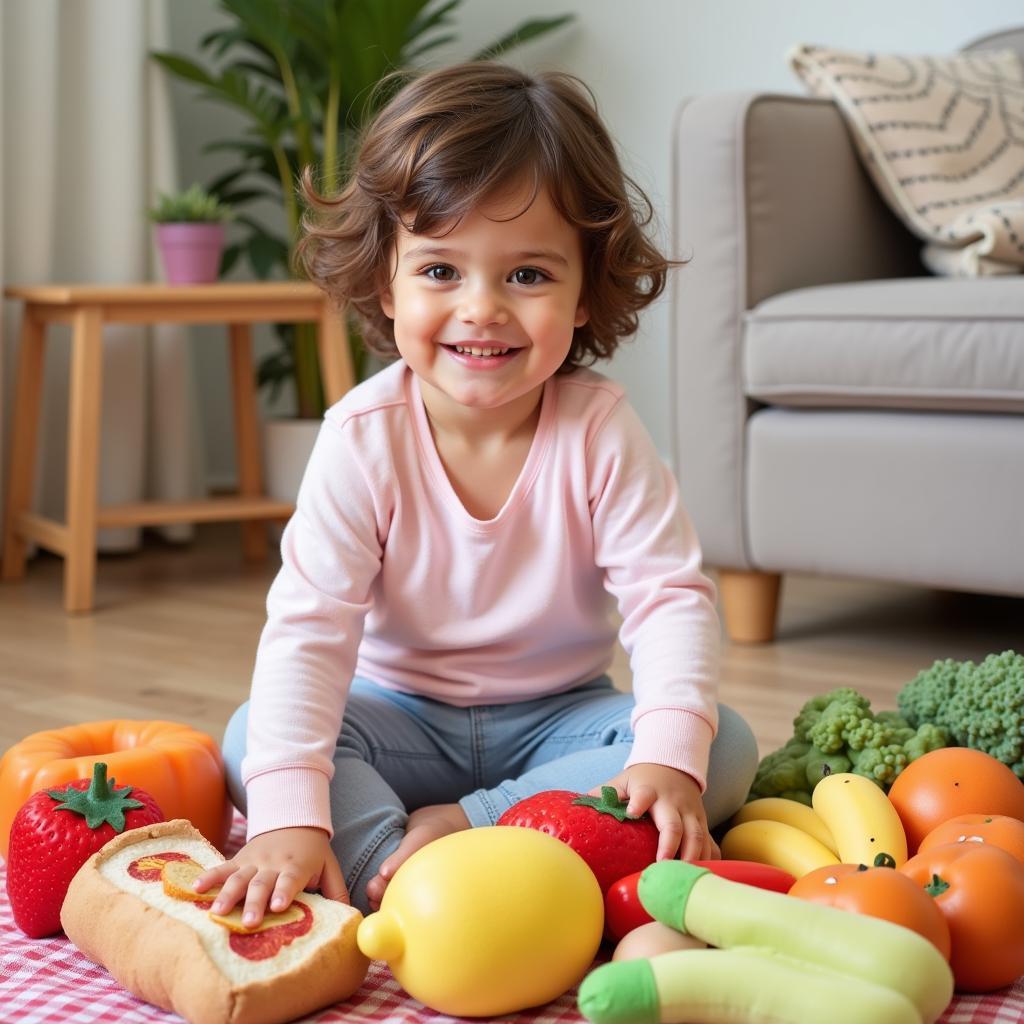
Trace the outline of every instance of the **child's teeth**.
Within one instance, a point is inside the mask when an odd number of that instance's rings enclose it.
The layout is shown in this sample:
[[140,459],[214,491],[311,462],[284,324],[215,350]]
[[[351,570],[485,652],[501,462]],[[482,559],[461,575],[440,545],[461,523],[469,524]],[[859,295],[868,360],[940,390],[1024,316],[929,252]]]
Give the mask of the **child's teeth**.
[[483,356],[502,355],[508,352],[508,348],[485,348],[470,346],[471,347],[456,345],[455,347],[457,352],[477,356]]

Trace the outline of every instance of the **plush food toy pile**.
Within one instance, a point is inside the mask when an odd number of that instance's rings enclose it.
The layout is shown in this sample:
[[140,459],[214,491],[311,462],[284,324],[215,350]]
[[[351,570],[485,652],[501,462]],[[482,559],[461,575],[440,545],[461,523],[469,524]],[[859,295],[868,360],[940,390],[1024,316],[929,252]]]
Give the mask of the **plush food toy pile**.
[[177,820],[128,830],[110,841],[89,859],[70,882],[60,920],[69,938],[86,956],[106,968],[118,982],[141,999],[179,1014],[190,1024],[282,1024],[348,997],[362,984],[369,962],[356,946],[356,935],[362,915],[352,907],[302,892],[284,913],[268,913],[257,929],[243,928],[238,910],[223,916],[213,916],[209,909],[217,889],[196,895],[191,886],[197,875],[225,859],[187,821]]
[[646,959],[610,963],[595,970],[581,983],[579,1009],[594,1024],[708,1024],[742,1020],[751,1024],[802,1024],[827,1017],[831,1024],[932,1024],[942,1013],[953,994],[953,976],[937,947],[913,931],[890,923],[722,879],[703,869],[678,861],[662,861],[646,869],[640,880],[640,900],[655,919],[717,948],[668,952]]

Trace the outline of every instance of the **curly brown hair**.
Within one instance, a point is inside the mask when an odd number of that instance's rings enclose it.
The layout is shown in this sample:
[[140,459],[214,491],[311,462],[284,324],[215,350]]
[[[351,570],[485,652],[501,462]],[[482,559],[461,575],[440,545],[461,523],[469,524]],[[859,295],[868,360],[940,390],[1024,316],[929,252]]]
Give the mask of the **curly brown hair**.
[[378,113],[364,134],[348,184],[333,198],[318,193],[311,168],[305,168],[300,184],[306,205],[296,257],[297,267],[342,306],[352,306],[362,322],[364,341],[376,354],[390,359],[398,355],[389,318],[382,312],[378,296],[388,281],[397,225],[402,224],[414,234],[440,235],[481,203],[525,178],[537,189],[546,188],[558,212],[580,232],[584,259],[583,297],[590,318],[576,330],[563,372],[610,357],[621,340],[636,333],[639,311],[661,294],[670,262],[645,235],[654,213],[648,197],[622,170],[614,145],[597,112],[593,96],[578,78],[558,71],[532,75],[496,62],[471,62],[429,72],[407,83]]

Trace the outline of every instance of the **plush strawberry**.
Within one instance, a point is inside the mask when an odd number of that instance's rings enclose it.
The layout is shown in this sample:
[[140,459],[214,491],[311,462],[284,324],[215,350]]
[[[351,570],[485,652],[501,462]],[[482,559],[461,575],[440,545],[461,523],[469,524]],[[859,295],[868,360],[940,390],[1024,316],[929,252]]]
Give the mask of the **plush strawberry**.
[[72,878],[90,856],[122,831],[165,820],[151,795],[140,789],[128,786],[116,788],[114,779],[106,780],[107,764],[96,762],[92,778],[73,781],[64,788],[38,791],[22,805],[12,821],[7,868],[7,892],[16,925],[30,938],[40,938],[61,932],[60,911]]
[[564,842],[583,858],[595,875],[603,893],[621,877],[642,870],[655,861],[659,837],[658,829],[648,815],[629,819],[626,814],[627,801],[621,801],[614,787],[604,786],[600,798],[561,790],[543,791],[521,801],[503,813],[496,824],[529,827],[544,832]]

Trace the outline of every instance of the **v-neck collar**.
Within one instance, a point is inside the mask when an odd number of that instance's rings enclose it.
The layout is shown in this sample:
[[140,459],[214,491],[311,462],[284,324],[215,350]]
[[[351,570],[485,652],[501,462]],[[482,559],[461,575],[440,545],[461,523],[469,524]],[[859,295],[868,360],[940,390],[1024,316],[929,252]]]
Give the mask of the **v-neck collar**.
[[416,437],[425,464],[438,489],[438,493],[453,512],[468,528],[478,532],[488,532],[500,526],[522,502],[530,491],[542,464],[552,434],[551,423],[555,413],[556,393],[554,381],[551,377],[544,383],[538,420],[526,460],[504,504],[492,519],[480,520],[471,515],[454,489],[436,446],[423,400],[415,375],[406,367],[404,384],[407,402],[412,410]]

